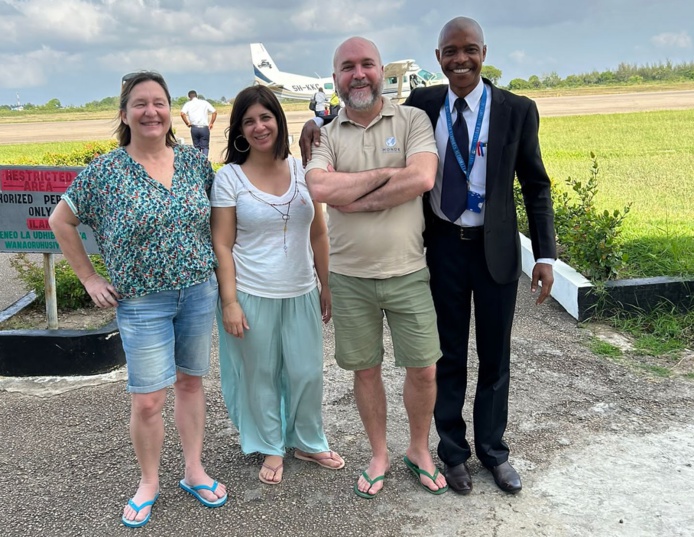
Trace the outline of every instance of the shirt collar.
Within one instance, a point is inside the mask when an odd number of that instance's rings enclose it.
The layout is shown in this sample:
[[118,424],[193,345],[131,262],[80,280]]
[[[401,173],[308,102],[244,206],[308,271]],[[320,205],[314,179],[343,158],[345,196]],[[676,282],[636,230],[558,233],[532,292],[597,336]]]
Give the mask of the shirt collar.
[[[383,105],[381,110],[379,114],[372,121],[370,125],[372,125],[377,122],[383,117],[388,116],[393,116],[395,113],[395,106],[391,100],[387,97],[381,96],[382,101]],[[343,113],[343,109],[342,108],[338,114],[338,118],[341,124],[347,122],[354,123],[347,117],[347,113]]]
[[[483,91],[484,83],[481,77],[479,82],[477,85],[465,98],[467,105],[471,112],[476,113],[478,109]],[[451,113],[453,113],[455,109],[455,102],[458,97],[451,89],[449,85],[448,90],[449,105]]]

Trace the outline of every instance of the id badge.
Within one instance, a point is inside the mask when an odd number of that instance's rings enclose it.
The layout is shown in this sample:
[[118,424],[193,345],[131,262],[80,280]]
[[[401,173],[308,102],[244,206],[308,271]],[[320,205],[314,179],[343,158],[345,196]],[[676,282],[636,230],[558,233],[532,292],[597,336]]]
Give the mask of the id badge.
[[483,195],[470,190],[468,190],[467,195],[467,205],[466,209],[472,212],[477,213],[481,213],[484,203],[485,199]]

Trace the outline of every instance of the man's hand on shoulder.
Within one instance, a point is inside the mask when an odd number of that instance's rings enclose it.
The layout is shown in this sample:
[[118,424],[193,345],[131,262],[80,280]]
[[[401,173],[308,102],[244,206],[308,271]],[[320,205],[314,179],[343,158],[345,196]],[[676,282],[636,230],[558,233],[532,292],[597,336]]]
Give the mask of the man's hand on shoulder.
[[320,144],[320,128],[313,119],[309,119],[303,126],[300,136],[299,144],[302,157],[302,165],[305,167],[311,158],[312,150],[312,145],[319,146]]

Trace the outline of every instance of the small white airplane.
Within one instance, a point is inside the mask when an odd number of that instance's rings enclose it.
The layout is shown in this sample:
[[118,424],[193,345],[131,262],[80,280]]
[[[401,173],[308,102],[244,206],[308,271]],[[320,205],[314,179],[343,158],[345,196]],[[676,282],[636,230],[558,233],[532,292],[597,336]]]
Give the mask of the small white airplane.
[[[312,77],[284,72],[279,70],[262,43],[251,43],[251,55],[254,71],[254,84],[266,86],[276,94],[278,98],[287,98],[303,100],[310,100],[319,87],[323,87],[327,96],[331,95],[335,90],[332,77]],[[429,86],[446,83],[445,78],[439,74],[435,74],[420,68],[412,58],[389,63],[384,66],[384,79],[383,95],[399,102],[407,97],[412,89],[422,86]]]

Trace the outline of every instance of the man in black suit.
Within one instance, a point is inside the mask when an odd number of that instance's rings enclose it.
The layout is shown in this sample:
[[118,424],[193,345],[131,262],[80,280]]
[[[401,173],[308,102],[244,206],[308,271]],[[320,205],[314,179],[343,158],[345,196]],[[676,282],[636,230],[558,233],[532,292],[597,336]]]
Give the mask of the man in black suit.
[[[472,485],[466,461],[472,455],[462,414],[467,384],[468,341],[472,302],[474,306],[479,371],[473,413],[475,452],[483,465],[491,471],[498,486],[507,492],[516,493],[521,489],[521,479],[508,461],[509,449],[503,438],[507,423],[511,332],[519,277],[521,273],[521,254],[513,192],[514,174],[518,177],[522,189],[536,264],[532,274],[531,291],[535,293],[541,281],[542,289],[536,303],[542,303],[549,294],[553,283],[552,265],[556,252],[549,178],[542,162],[538,138],[539,116],[535,105],[531,100],[497,88],[480,75],[486,52],[482,29],[476,21],[460,16],[448,22],[440,33],[436,57],[450,85],[415,89],[405,103],[422,109],[429,115],[435,130],[440,161],[435,187],[429,194],[425,240],[443,355],[437,364],[437,394],[435,420],[440,439],[438,453],[445,466],[445,475],[451,489],[463,494],[469,493]],[[463,132],[458,138],[455,122],[462,113]],[[449,133],[458,140],[459,159],[455,156]]]
[[[542,287],[536,303],[541,304],[549,295],[553,282],[552,264],[556,255],[550,181],[541,159],[538,136],[539,118],[536,106],[531,100],[497,88],[480,75],[486,52],[482,29],[476,21],[462,16],[448,22],[441,31],[435,55],[450,85],[414,89],[405,104],[420,108],[428,114],[434,128],[439,155],[439,165],[435,185],[425,201],[427,259],[443,355],[437,364],[437,396],[434,415],[439,438],[438,455],[445,464],[444,474],[451,489],[462,494],[471,492],[472,483],[466,462],[471,455],[471,448],[466,438],[466,424],[462,416],[467,384],[468,342],[472,303],[475,309],[476,338],[479,369],[473,414],[475,453],[483,465],[491,471],[497,485],[506,492],[515,493],[522,489],[520,477],[508,461],[509,449],[503,438],[507,423],[510,373],[510,344],[517,289],[521,271],[521,256],[512,183],[516,174],[521,185],[536,263],[532,273],[531,292],[536,292],[541,281]],[[300,145],[305,159],[315,138],[313,121],[305,126]]]

